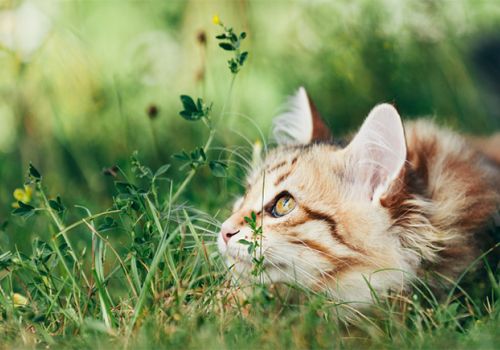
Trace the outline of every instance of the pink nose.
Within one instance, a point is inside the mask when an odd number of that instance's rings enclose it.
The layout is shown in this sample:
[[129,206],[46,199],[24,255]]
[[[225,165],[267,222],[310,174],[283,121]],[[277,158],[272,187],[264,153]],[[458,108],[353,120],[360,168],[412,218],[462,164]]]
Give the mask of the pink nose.
[[221,227],[221,229],[220,233],[225,243],[227,244],[231,237],[235,236],[236,234],[240,232],[240,231],[229,223],[228,222],[224,222]]

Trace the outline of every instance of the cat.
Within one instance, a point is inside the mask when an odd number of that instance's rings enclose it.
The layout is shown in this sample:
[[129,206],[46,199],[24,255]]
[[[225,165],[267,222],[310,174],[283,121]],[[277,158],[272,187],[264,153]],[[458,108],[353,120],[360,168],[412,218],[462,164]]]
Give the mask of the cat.
[[[296,283],[313,290],[326,292],[332,299],[358,302],[363,305],[372,303],[373,290],[382,295],[390,291],[406,291],[413,281],[430,273],[452,280],[465,270],[480,253],[483,246],[491,243],[483,232],[498,213],[500,198],[500,150],[483,141],[479,149],[473,148],[467,139],[454,132],[439,127],[429,120],[420,120],[403,123],[395,107],[385,103],[373,108],[359,130],[345,148],[335,144],[330,133],[303,87],[290,100],[290,109],[274,120],[274,137],[279,145],[247,175],[245,195],[235,202],[231,216],[222,224],[217,245],[237,279],[252,280],[253,256],[264,256],[262,280],[267,283]],[[247,249],[255,234],[245,220],[253,213],[263,233],[258,248],[252,252]]]

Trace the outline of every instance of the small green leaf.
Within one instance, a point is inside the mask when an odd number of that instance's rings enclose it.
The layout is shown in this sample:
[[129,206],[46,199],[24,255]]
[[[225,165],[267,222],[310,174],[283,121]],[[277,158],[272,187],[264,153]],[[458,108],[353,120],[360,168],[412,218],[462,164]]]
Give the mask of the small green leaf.
[[246,60],[248,56],[248,52],[246,51],[244,52],[243,52],[239,55],[238,59],[240,66],[242,66]]
[[203,115],[203,113],[199,112],[195,112],[181,111],[179,114],[185,119],[189,121],[196,121],[200,119]]
[[189,161],[190,159],[190,158],[186,151],[182,151],[182,153],[178,153],[171,156],[174,158],[183,161]]
[[200,157],[200,150],[197,148],[191,152],[191,160],[196,161],[198,161]]
[[185,111],[190,112],[197,112],[198,110],[194,101],[190,96],[186,95],[181,95],[180,98],[183,105]]
[[201,147],[200,146],[199,151],[200,155],[204,162],[205,161],[207,160],[207,157],[205,152],[203,148]]
[[25,218],[28,218],[32,216],[35,212],[35,208],[32,206],[24,203],[20,201],[18,201],[19,208],[14,209],[12,212],[13,215],[18,216]]
[[247,35],[246,32],[241,32],[240,35],[240,39],[245,39]]
[[69,251],[69,247],[67,243],[66,242],[62,242],[58,247],[58,249],[62,252],[66,254],[64,255],[68,255]]
[[253,243],[249,241],[244,239],[240,239],[239,241],[238,239],[238,243],[245,245],[250,245]]
[[54,251],[53,250],[48,243],[44,241],[39,239],[35,239],[32,243],[32,248],[34,255],[35,260],[45,263],[54,255]]
[[39,180],[41,179],[41,175],[38,170],[34,167],[32,163],[30,163],[29,166],[29,175],[35,179],[35,180]]
[[202,112],[203,111],[203,107],[204,105],[203,100],[202,98],[198,98],[197,101],[197,108],[199,112]]
[[234,45],[230,43],[219,43],[219,46],[223,49],[227,51],[234,51],[236,49]]
[[[183,118],[189,121],[194,121],[198,120],[204,116],[204,113],[201,107],[200,109],[190,96],[186,95],[181,95],[180,98],[184,108],[184,110],[178,113],[183,117]],[[202,99],[198,98],[198,105],[202,107],[203,103]]]
[[264,257],[262,256],[258,258],[257,257],[253,257],[252,260],[253,263],[259,265],[263,263],[264,259],[263,259]]
[[229,68],[232,73],[235,74],[239,71],[239,66],[237,61],[233,58],[229,60],[228,63]]
[[115,220],[111,217],[107,216],[106,218],[105,216],[103,223],[98,226],[97,230],[101,232],[109,230],[114,228],[117,227],[117,224]]
[[129,183],[116,181],[118,182],[115,182],[115,186],[117,190],[120,194],[128,194],[128,195],[137,193],[137,187],[134,185]]
[[63,212],[65,208],[64,207],[61,202],[60,197],[57,197],[57,200],[49,200],[49,206],[54,210],[59,213]]
[[167,172],[170,167],[170,164],[164,164],[155,172],[154,177],[158,177],[162,175]]
[[255,250],[256,246],[254,245],[249,245],[248,248],[248,252],[251,256]]
[[227,176],[227,172],[226,171],[227,165],[219,161],[210,161],[209,164],[209,166],[213,175],[217,177],[225,177]]

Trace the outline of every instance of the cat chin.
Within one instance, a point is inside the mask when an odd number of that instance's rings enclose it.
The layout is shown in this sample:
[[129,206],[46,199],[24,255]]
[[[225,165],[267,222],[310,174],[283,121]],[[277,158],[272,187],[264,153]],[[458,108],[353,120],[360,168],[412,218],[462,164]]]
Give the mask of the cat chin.
[[221,240],[218,241],[219,250],[232,276],[234,281],[240,284],[243,284],[251,282],[264,282],[265,284],[280,283],[289,283],[298,282],[292,280],[280,269],[268,261],[264,260],[264,271],[261,276],[255,276],[251,274],[254,268],[254,264],[251,257],[243,253],[246,252],[246,247],[242,246],[237,248],[228,246]]
[[252,273],[255,266],[250,257],[235,257],[227,254],[224,256],[226,265],[233,277],[233,281],[241,285],[245,285],[249,283],[257,282],[267,284],[279,284],[284,283],[293,284],[297,284],[307,288],[314,288],[314,282],[305,276],[298,274],[294,271],[284,270],[284,267],[278,262],[271,262],[268,260],[264,262],[264,270],[262,274],[258,276],[253,275]]
[[276,283],[295,283],[307,287],[313,287],[317,278],[312,275],[310,271],[305,271],[303,268],[297,267],[298,270],[289,267],[290,264],[282,261],[271,261],[268,256],[264,261],[264,271],[261,276],[256,277],[252,273],[255,266],[250,255],[247,254],[247,247],[239,244],[227,245],[221,240],[218,241],[219,251],[235,280],[250,282],[263,282],[267,284]]
[[265,269],[261,276],[256,276],[252,275],[253,268],[253,264],[240,260],[235,262],[230,258],[226,259],[226,263],[229,268],[232,275],[233,281],[241,286],[245,286],[251,283],[263,283],[268,285],[271,284],[290,283],[294,283],[297,281],[291,281],[288,277],[283,275],[280,271],[275,268],[271,266],[266,266]]

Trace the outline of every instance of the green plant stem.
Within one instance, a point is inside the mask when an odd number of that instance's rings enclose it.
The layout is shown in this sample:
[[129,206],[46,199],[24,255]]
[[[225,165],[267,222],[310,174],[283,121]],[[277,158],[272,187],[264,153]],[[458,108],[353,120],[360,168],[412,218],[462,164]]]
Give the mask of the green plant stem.
[[[76,296],[76,291],[77,289],[80,293],[82,292],[74,277],[72,272],[67,265],[64,259],[64,257],[58,246],[56,240],[55,242],[55,238],[53,238],[54,248],[59,259],[62,264],[64,269],[70,278],[72,282],[73,286],[73,292]],[[83,321],[81,313],[82,312],[79,312],[80,320],[81,323]],[[79,308],[77,309],[80,311]],[[68,302],[69,304],[69,299]]]
[[[88,288],[90,288],[90,284],[87,278],[82,269],[81,264],[75,253],[75,251],[70,242],[67,236],[63,231],[65,230],[65,226],[50,205],[48,200],[42,187],[41,182],[37,182],[36,186],[41,196],[44,203],[45,208],[48,212],[52,219],[55,223],[59,231],[64,233],[60,234],[62,235],[65,242],[68,245],[70,254],[73,259],[85,282]],[[54,242],[57,236],[54,236]]]
[[73,259],[74,259],[76,263],[78,260],[75,254],[74,255],[74,250],[66,234],[65,233],[65,226],[57,215],[51,207],[42,187],[40,182],[38,182],[37,185],[37,189],[41,196],[44,203],[45,210],[47,211],[56,225],[63,238],[70,249],[70,253],[71,253]]
[[124,261],[120,257],[120,256],[116,250],[109,241],[102,236],[91,224],[84,219],[83,220],[84,222],[92,233],[98,237],[103,242],[108,246],[115,256],[120,265],[124,272],[126,278],[135,297],[139,296],[138,295],[133,284],[130,276],[127,271]]
[[148,292],[148,286],[157,270],[158,266],[162,259],[163,254],[171,241],[175,238],[177,233],[180,229],[180,224],[170,235],[161,225],[159,218],[153,205],[149,198],[146,196],[145,198],[147,202],[153,218],[156,227],[161,236],[161,238],[151,264],[148,272],[143,282],[133,316],[128,326],[127,335],[127,339],[129,338],[140,315],[144,306]]
[[[196,173],[196,169],[191,169],[188,174],[171,199],[171,203],[173,203],[177,200],[180,195],[191,181],[193,177]],[[209,137],[203,148],[205,152],[210,146],[213,141],[213,139],[215,135],[215,130],[211,128]]]
[[[177,200],[188,184],[189,184],[196,173],[196,169],[191,169],[188,174],[177,190],[172,197],[170,202],[173,203]],[[233,74],[226,99],[222,108],[219,123],[224,117],[225,111],[233,89],[236,76],[236,74]],[[203,148],[206,153],[210,147],[214,139],[215,133],[215,129],[211,127],[209,136]]]
[[59,235],[63,235],[67,232],[77,227],[82,224],[86,224],[87,222],[95,219],[99,217],[111,214],[119,213],[122,211],[120,210],[111,210],[88,216],[86,217],[68,226],[67,226],[62,230],[58,232],[55,236],[58,237]]

